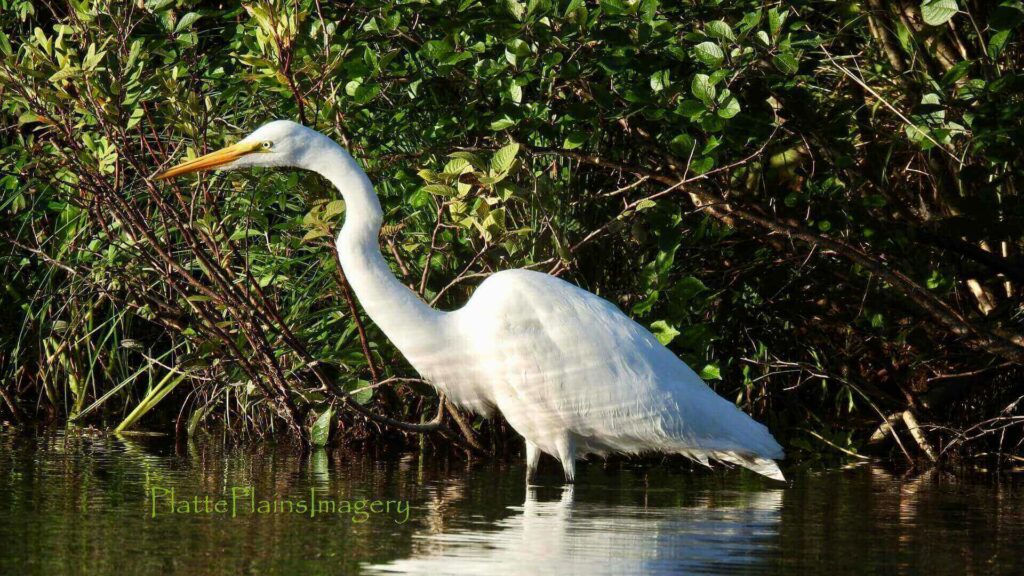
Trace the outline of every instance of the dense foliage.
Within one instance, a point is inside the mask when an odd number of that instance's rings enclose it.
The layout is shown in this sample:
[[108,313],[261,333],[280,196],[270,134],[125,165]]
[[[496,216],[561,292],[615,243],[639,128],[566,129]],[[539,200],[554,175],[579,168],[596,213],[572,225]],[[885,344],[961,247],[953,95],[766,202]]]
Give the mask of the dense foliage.
[[[245,4],[172,0],[35,2],[0,0],[0,257],[4,303],[0,308],[0,405],[16,419],[55,418],[127,428],[157,405],[146,426],[194,433],[216,422],[242,433],[271,431],[283,423],[301,434],[320,416],[312,440],[321,442],[334,414],[341,437],[362,438],[433,417],[436,401],[372,324],[360,321],[334,257],[331,236],[344,217],[344,205],[326,183],[306,173],[264,171],[214,176],[167,185],[147,179],[162,165],[230,143],[269,119],[289,117],[333,136],[366,165],[387,210],[381,244],[397,275],[430,302],[456,308],[484,276],[504,268],[548,270],[611,300],[653,331],[724,395],[767,423],[794,453],[861,453],[873,432],[897,454],[1020,452],[1024,337],[1021,176],[1024,108],[1019,0],[843,1],[659,0],[257,1]],[[440,421],[458,423],[469,440],[499,449],[508,435],[500,422],[465,422],[450,410]]]

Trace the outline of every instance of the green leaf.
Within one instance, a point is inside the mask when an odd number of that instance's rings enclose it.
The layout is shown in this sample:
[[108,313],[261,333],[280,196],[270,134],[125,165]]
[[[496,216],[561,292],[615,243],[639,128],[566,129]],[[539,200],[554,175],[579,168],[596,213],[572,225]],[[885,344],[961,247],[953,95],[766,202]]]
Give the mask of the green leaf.
[[197,21],[201,18],[201,15],[195,12],[189,12],[181,17],[174,30],[175,35],[187,30]]
[[584,144],[587,138],[586,132],[578,131],[574,131],[566,137],[563,143],[563,148],[569,150],[578,148]]
[[662,345],[667,345],[681,333],[676,328],[670,325],[665,320],[659,320],[652,323],[650,327],[651,331]]
[[23,112],[18,119],[18,124],[21,125],[25,124],[32,123],[42,122],[44,120],[41,117],[33,112]]
[[129,415],[116,427],[115,432],[122,432],[129,428],[143,416],[150,411],[165,397],[183,380],[190,374],[186,373],[180,373],[176,370],[174,371],[169,371],[164,378],[159,381],[155,386],[151,387],[146,395]]
[[619,15],[628,13],[631,11],[635,11],[639,6],[639,2],[629,2],[626,0],[599,0],[599,4],[604,12],[609,15]]
[[509,64],[515,66],[522,63],[524,59],[531,55],[532,52],[530,46],[526,42],[521,39],[514,39],[506,45],[505,53],[505,57]]
[[784,24],[788,14],[784,9],[772,8],[768,10],[769,27],[772,37],[778,37]]
[[492,130],[499,131],[504,130],[516,124],[516,121],[507,116],[505,116],[497,120],[491,122],[490,127]]
[[689,302],[703,292],[707,291],[707,287],[700,279],[693,276],[687,276],[678,282],[672,289],[671,293],[674,300],[681,302]]
[[679,113],[693,120],[697,120],[704,115],[707,109],[706,105],[700,101],[693,99],[686,99],[679,105]]
[[941,26],[950,20],[958,11],[958,5],[956,0],[922,0],[920,8],[923,20],[928,24],[932,26]]
[[301,240],[304,243],[309,242],[316,239],[330,236],[329,232],[322,228],[317,228],[307,232]]
[[725,55],[722,49],[716,43],[709,41],[698,44],[695,48],[695,53],[698,59],[710,66],[718,66],[724,59]]
[[686,160],[694,150],[695,144],[694,138],[687,134],[683,133],[676,136],[669,142],[669,147],[675,154],[680,156]]
[[356,79],[347,83],[345,87],[345,92],[354,99],[355,103],[360,104],[365,104],[369,102],[380,93],[380,86],[376,84],[363,84],[362,79]]
[[926,281],[926,286],[930,289],[934,290],[943,287],[946,283],[945,279],[941,273],[937,270],[933,270],[930,276]]
[[323,210],[322,217],[325,219],[330,219],[345,212],[346,205],[343,199],[337,199],[327,203]]
[[241,228],[233,232],[230,236],[230,240],[235,241],[245,239],[252,237],[257,237],[262,236],[262,232],[258,230],[250,228]]
[[80,71],[76,68],[69,66],[58,71],[49,77],[49,81],[53,83],[57,83],[61,81],[69,78],[77,74]]
[[495,174],[508,171],[511,167],[515,159],[520,147],[518,143],[513,142],[498,150],[491,158],[491,172]]
[[706,104],[713,102],[716,95],[716,90],[714,86],[710,81],[710,76],[703,74],[696,74],[691,84],[691,90],[694,96],[701,100]]
[[370,382],[361,379],[356,381],[357,389],[352,394],[352,398],[358,403],[362,405],[369,403],[372,399],[374,390]]
[[95,52],[95,44],[90,44],[82,63],[82,68],[88,70],[95,68],[102,60],[106,52],[105,51]]
[[41,28],[37,27],[34,30],[34,36],[36,41],[41,48],[48,54],[51,52],[51,43],[49,39]]
[[650,76],[650,86],[655,93],[665,90],[670,85],[670,71],[666,69],[665,70],[661,70],[654,73]]
[[883,328],[885,324],[884,318],[883,314],[879,313],[873,313],[870,319],[870,323],[873,328]]
[[167,8],[175,2],[175,0],[153,0],[145,2],[145,8],[153,12],[158,12],[162,10]]
[[472,171],[473,166],[470,160],[461,156],[452,154],[451,159],[446,164],[443,170],[442,177],[447,177],[450,181],[452,175],[460,175],[466,172]]
[[690,172],[696,175],[704,174],[714,167],[715,161],[713,157],[703,157],[698,159],[693,160],[690,165]]
[[422,190],[427,193],[432,195],[448,197],[457,195],[457,190],[453,187],[441,184],[430,184],[423,187]]
[[1009,39],[1011,30],[1001,30],[992,35],[988,44],[988,53],[991,58],[998,58],[1003,51]]
[[504,4],[506,8],[514,17],[517,21],[522,21],[525,13],[526,7],[522,3],[515,0],[505,0]]
[[791,75],[797,72],[799,68],[799,62],[791,53],[780,53],[773,58],[773,63],[778,70],[787,75]]
[[705,25],[705,33],[710,37],[731,42],[735,40],[735,35],[730,25],[723,21],[719,20],[710,22]]
[[703,380],[722,380],[720,369],[716,364],[706,364],[701,370],[699,374]]
[[327,446],[333,414],[333,408],[329,408],[316,419],[311,428],[310,437],[311,444],[315,447],[320,448]]
[[480,156],[472,152],[466,151],[457,151],[449,154],[449,158],[465,160],[467,162],[474,168],[482,170],[487,170],[488,165]]
[[730,95],[725,100],[720,106],[717,112],[718,116],[725,119],[729,119],[734,117],[741,111],[741,107],[738,101],[735,97]]
[[426,57],[436,62],[442,60],[453,52],[452,45],[446,40],[441,39],[439,40],[431,40],[424,43],[421,50]]

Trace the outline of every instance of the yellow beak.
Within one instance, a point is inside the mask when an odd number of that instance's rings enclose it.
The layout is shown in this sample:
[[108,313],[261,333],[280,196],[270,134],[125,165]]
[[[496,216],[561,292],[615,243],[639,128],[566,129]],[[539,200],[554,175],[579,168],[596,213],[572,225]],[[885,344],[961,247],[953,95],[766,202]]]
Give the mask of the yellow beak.
[[251,143],[238,143],[188,161],[179,164],[157,175],[154,180],[164,180],[185,174],[214,169],[229,163],[245,155],[260,150],[261,142]]

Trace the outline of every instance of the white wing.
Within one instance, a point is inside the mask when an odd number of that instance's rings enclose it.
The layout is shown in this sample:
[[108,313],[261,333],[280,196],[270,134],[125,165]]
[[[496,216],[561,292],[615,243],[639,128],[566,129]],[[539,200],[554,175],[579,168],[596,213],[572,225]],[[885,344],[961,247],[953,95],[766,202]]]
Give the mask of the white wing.
[[515,429],[545,452],[556,454],[558,437],[570,432],[579,453],[639,452],[656,451],[680,453],[704,462],[711,458],[740,464],[763,474],[781,479],[781,474],[772,460],[782,458],[784,453],[767,429],[711,390],[698,375],[646,330],[604,299],[547,274],[523,270],[512,270],[497,273],[482,284],[465,307],[454,314],[456,323],[464,335],[482,387],[490,385],[492,400]]

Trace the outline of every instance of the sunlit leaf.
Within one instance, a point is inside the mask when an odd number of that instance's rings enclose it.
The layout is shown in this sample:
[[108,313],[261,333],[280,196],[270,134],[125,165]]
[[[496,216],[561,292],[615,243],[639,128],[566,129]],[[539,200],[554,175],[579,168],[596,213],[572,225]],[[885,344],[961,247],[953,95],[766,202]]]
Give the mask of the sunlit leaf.
[[932,26],[941,26],[950,20],[958,11],[958,6],[956,0],[922,0],[920,7],[922,18],[926,23]]
[[773,62],[777,69],[785,74],[793,74],[797,72],[799,68],[799,63],[794,55],[787,53],[780,53],[773,58]]
[[334,410],[330,407],[319,415],[313,424],[310,431],[310,443],[315,447],[321,448],[326,446],[328,442]]
[[665,320],[659,320],[652,323],[650,326],[651,331],[662,345],[667,345],[675,339],[680,333],[675,327],[670,325]]
[[693,79],[691,85],[691,90],[694,96],[706,103],[713,102],[716,95],[716,89],[710,81],[709,76],[704,74],[696,74]]
[[201,18],[201,15],[195,12],[188,12],[180,18],[174,30],[174,34],[179,34],[191,28],[193,24]]
[[721,380],[722,378],[720,368],[715,364],[706,364],[701,370],[699,374],[703,380]]
[[705,32],[712,37],[721,40],[730,41],[730,42],[735,40],[735,35],[731,27],[724,21],[719,20],[710,22],[705,25]]
[[724,59],[725,55],[722,49],[714,42],[707,41],[699,44],[694,48],[697,58],[709,66],[718,66]]
[[651,75],[650,80],[651,89],[655,92],[660,92],[666,89],[670,83],[670,70],[661,70]]
[[513,142],[498,150],[491,158],[490,168],[492,173],[499,173],[506,172],[512,166],[520,147],[518,143]]

